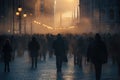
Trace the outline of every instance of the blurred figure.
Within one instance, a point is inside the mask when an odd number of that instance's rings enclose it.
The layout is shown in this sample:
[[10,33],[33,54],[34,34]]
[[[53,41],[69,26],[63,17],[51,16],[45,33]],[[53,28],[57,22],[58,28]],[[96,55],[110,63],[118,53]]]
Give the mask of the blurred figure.
[[67,37],[63,37],[65,45],[65,52],[63,58],[64,56],[63,61],[63,62],[67,63],[68,61],[67,54],[68,56],[68,42],[66,38]]
[[76,66],[77,62],[77,56],[78,58],[77,53],[77,48],[78,48],[77,44],[77,40],[76,36],[73,36],[72,43],[71,41],[72,46],[71,44],[72,49],[72,53],[74,56],[74,63]]
[[77,40],[77,45],[76,50],[77,48],[76,55],[76,64],[80,67],[82,67],[82,59],[84,47],[84,43],[82,37],[79,37]]
[[6,71],[10,72],[9,62],[11,61],[12,53],[12,47],[9,39],[6,39],[5,44],[3,46],[3,50],[2,48],[4,61],[5,66],[4,70],[6,73]]
[[56,58],[56,62],[57,72],[58,74],[61,73],[62,64],[63,60],[64,57],[63,57],[65,53],[65,44],[63,39],[60,33],[59,35],[58,33],[57,38],[53,43],[53,47],[55,52]]
[[113,50],[112,57],[113,55],[116,63],[117,63],[118,67],[118,74],[120,79],[120,35],[119,34],[115,34],[114,36],[113,34],[112,40],[112,44],[111,42],[112,46],[112,52]]
[[46,61],[47,51],[47,42],[45,36],[43,38],[42,45],[42,49],[43,47],[42,52],[43,60]]
[[52,45],[54,40],[54,36],[52,34],[48,34],[47,37],[48,50],[49,54],[49,58],[52,58],[54,53],[53,54],[53,50]]
[[14,35],[12,35],[11,38],[10,38],[13,51],[12,52],[12,60],[14,60],[15,56],[16,46],[17,48],[16,43],[17,45],[16,40]]
[[18,44],[17,55],[17,56],[22,57],[24,54],[24,49],[25,45],[23,35],[19,35],[17,40]]
[[101,37],[98,33],[95,35],[95,39],[93,42],[92,40],[88,47],[87,54],[87,60],[92,62],[94,64],[96,76],[96,80],[100,80],[101,76],[102,68],[102,64],[107,63],[107,59],[108,55],[106,46],[104,42],[102,41]]
[[32,60],[32,68],[35,68],[33,67],[37,68],[37,62],[38,54],[40,47],[39,43],[38,42],[35,37],[32,37],[32,39],[28,44],[28,49],[30,52],[30,56]]
[[40,43],[42,47],[40,48],[39,57],[40,55],[40,60],[42,60],[42,57],[44,61],[46,61],[47,49],[47,43],[45,35],[40,35],[39,39],[39,43]]

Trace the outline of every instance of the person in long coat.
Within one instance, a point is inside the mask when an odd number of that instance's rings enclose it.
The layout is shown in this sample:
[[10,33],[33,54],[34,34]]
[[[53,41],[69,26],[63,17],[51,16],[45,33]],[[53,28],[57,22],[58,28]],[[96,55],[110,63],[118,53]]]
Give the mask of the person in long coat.
[[35,37],[32,37],[32,40],[28,43],[28,47],[30,54],[30,56],[32,60],[32,68],[35,68],[33,67],[37,68],[37,62],[38,54],[40,47],[40,45]]
[[93,42],[92,40],[88,47],[87,54],[87,60],[94,64],[96,76],[96,80],[100,80],[101,76],[102,68],[102,64],[108,63],[107,62],[108,56],[107,49],[105,44],[102,40],[100,35],[99,34],[98,32],[95,36],[95,40]]
[[10,72],[9,62],[11,61],[12,53],[12,46],[9,39],[6,39],[5,44],[3,46],[3,50],[2,48],[4,61],[5,66],[4,70],[6,73],[6,71]]
[[57,38],[53,43],[53,47],[56,57],[56,61],[57,73],[61,73],[62,63],[64,58],[65,50],[65,44],[63,39],[60,33],[59,35],[58,33]]

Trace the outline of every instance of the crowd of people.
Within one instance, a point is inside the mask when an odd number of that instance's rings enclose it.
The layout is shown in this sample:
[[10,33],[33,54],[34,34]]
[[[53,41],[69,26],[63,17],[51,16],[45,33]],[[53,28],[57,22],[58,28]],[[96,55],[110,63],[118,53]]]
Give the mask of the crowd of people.
[[5,64],[5,73],[6,71],[10,72],[9,64],[16,56],[20,56],[24,55],[24,51],[28,51],[31,61],[31,67],[33,68],[37,68],[37,60],[39,56],[39,59],[46,61],[46,57],[48,53],[50,58],[51,58],[54,56],[56,56],[56,63],[57,73],[61,73],[62,71],[62,63],[65,62],[66,62],[67,64],[68,60],[67,56],[69,56],[67,55],[74,56],[74,65],[79,65],[77,66],[82,67],[82,62],[83,58],[81,57],[85,57],[86,62],[89,62],[93,64],[95,68],[96,74],[96,80],[100,80],[100,79],[102,72],[102,64],[103,64],[107,63],[109,58],[112,59],[113,64],[117,64],[118,66],[118,72],[120,77],[120,74],[120,35],[118,34],[112,34],[108,33],[104,34],[96,33],[97,34],[91,33],[87,34],[65,34],[60,34],[56,35],[48,34],[37,34],[30,36],[32,35],[0,35],[0,58]]

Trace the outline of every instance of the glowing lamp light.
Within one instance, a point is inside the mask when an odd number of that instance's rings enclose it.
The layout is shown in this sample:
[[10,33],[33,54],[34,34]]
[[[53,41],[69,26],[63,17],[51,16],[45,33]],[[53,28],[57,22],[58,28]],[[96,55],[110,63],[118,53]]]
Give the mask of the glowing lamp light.
[[27,14],[23,14],[23,17],[27,17]]
[[34,22],[35,23],[36,23],[35,19]]
[[21,6],[20,8],[19,6],[18,11],[21,12],[22,10]]
[[56,0],[54,2],[55,6],[56,4]]
[[16,12],[16,15],[19,16],[21,14],[18,12]]

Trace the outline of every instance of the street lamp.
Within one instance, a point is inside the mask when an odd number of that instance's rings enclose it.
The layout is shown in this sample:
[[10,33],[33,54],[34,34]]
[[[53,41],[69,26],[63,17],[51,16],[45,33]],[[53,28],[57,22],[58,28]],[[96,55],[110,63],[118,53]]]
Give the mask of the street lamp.
[[19,32],[21,35],[21,16],[22,8],[20,7],[18,7],[18,12],[16,12],[16,14],[19,18]]
[[[17,16],[18,16],[19,18],[20,14],[17,10],[16,15]],[[19,28],[19,32],[20,34],[20,30]],[[19,22],[20,24],[20,21]],[[19,27],[20,27],[20,26],[19,25]]]
[[22,10],[21,6],[20,8],[19,6],[18,11],[21,12]]
[[27,13],[26,15],[24,12],[23,17],[27,17]]
[[24,32],[26,35],[26,20],[27,14],[24,13],[23,15],[24,19]]
[[33,32],[33,28],[32,19],[33,15],[34,14],[30,13],[31,23],[31,36]]
[[21,14],[18,12],[16,12],[16,15],[19,16]]

